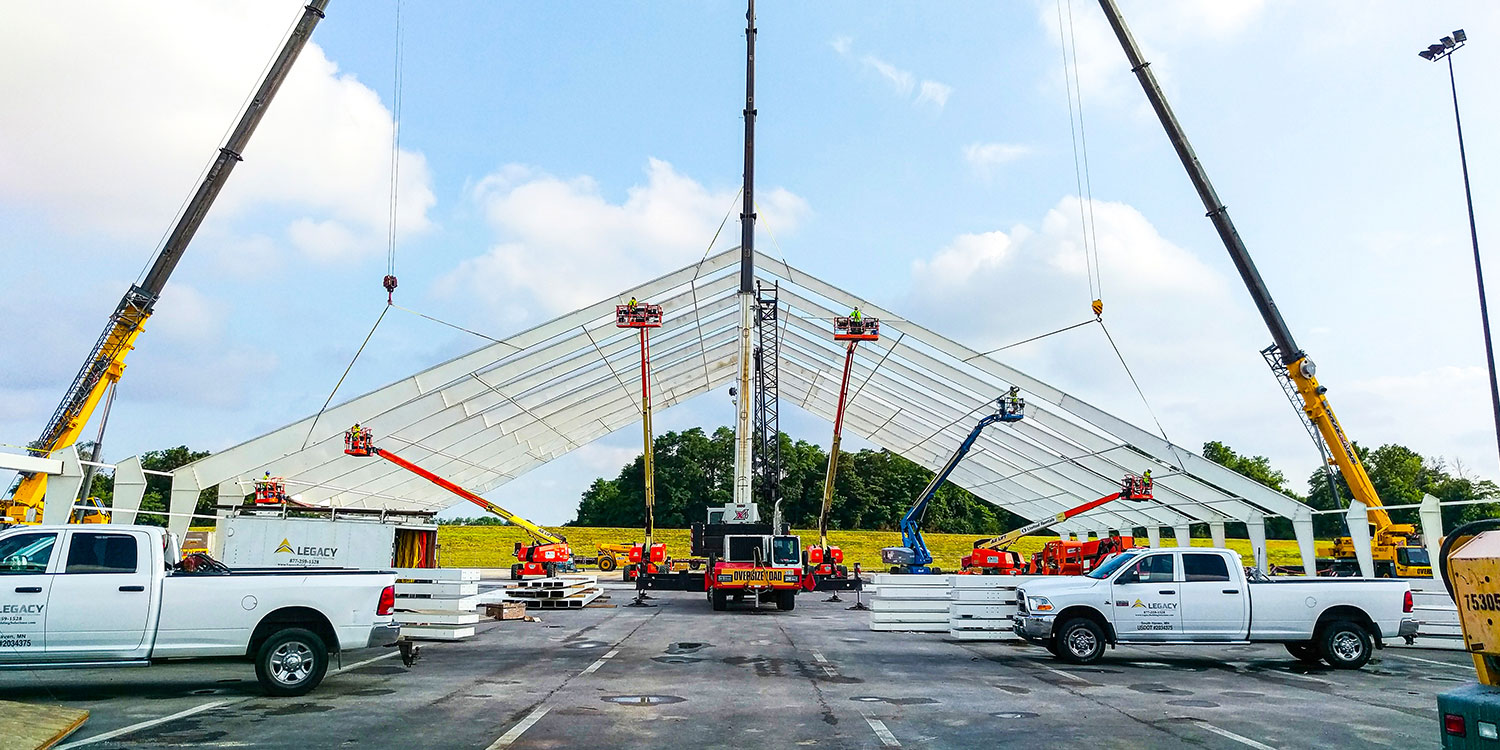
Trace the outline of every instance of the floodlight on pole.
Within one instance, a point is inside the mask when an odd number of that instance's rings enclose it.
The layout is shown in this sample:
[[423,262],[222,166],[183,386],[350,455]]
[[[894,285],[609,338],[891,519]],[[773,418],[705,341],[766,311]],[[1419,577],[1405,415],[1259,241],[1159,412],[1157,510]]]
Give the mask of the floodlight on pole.
[[1467,40],[1466,33],[1460,28],[1418,54],[1429,62],[1447,59],[1459,146],[1461,166],[1463,176],[1480,309],[1496,428],[1497,446],[1500,446],[1500,382],[1497,382],[1496,370],[1482,270],[1466,156],[1452,58],[1453,53],[1464,46]]

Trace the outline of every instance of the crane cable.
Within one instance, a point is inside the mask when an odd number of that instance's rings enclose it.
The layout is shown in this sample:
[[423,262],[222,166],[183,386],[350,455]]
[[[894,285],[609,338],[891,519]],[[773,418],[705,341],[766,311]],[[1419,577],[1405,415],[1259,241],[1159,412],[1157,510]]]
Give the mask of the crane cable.
[[387,271],[382,283],[388,294],[388,305],[393,304],[393,293],[397,286],[395,266],[397,231],[397,214],[399,203],[399,135],[402,107],[404,48],[401,27],[401,10],[402,0],[395,0],[395,37],[393,57],[392,129],[390,161],[390,183],[388,209],[388,234]]
[[[1059,42],[1063,60],[1063,68],[1075,173],[1075,181],[1080,217],[1080,232],[1085,258],[1085,268],[1088,281],[1092,308],[1096,317],[1102,315],[1102,278],[1099,266],[1097,235],[1094,222],[1092,190],[1087,158],[1086,135],[1083,125],[1083,109],[1081,83],[1079,79],[1070,0],[1065,24],[1062,4],[1064,0],[1056,0],[1059,30]],[[1083,144],[1080,156],[1080,140]],[[1075,119],[1075,97],[1077,113]]]

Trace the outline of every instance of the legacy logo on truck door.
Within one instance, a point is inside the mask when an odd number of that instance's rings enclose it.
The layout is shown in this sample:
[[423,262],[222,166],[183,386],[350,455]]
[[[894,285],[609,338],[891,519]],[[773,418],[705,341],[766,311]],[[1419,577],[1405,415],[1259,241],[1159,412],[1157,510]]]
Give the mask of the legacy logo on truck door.
[[293,548],[289,542],[289,538],[284,538],[273,554],[287,554],[292,556],[285,564],[300,566],[319,566],[324,564],[324,558],[336,558],[338,551],[338,547],[325,547],[305,546]]
[[40,629],[42,615],[46,604],[2,604],[0,608],[0,648],[32,648],[34,645],[29,632],[15,632],[20,629]]

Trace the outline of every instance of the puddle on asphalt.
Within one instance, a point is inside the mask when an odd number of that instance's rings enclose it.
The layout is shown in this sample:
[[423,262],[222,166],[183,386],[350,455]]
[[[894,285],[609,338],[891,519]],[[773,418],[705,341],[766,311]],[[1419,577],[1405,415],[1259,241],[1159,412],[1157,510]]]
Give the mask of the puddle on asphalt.
[[619,705],[636,706],[649,706],[680,703],[686,701],[683,697],[664,695],[616,695],[600,697],[602,701]]
[[657,663],[669,664],[691,664],[700,662],[705,660],[703,658],[686,656],[662,656],[651,659]]
[[1264,697],[1264,693],[1251,691],[1225,691],[1220,693],[1223,697],[1243,699],[1252,699]]
[[1010,694],[1019,695],[1026,695],[1030,693],[1030,689],[1022,687],[1010,685],[997,684],[993,686]]
[[1165,701],[1169,705],[1184,707],[1217,708],[1220,704],[1212,701],[1197,699],[1180,699]]
[[302,714],[327,712],[333,710],[334,706],[330,705],[313,703],[301,703],[299,704],[290,704],[265,711],[266,716],[284,716]]
[[397,692],[395,689],[385,688],[367,688],[353,691],[349,694],[357,696],[381,696],[393,694]]
[[870,696],[858,696],[850,698],[852,701],[869,703],[882,702],[894,705],[911,705],[934,704],[938,702],[934,699],[929,697],[892,697]]
[[1191,695],[1190,692],[1172,688],[1162,683],[1141,683],[1128,686],[1130,690],[1142,693],[1179,696]]
[[563,648],[574,649],[595,649],[608,647],[610,644],[594,641],[581,641],[574,643],[565,644]]
[[997,718],[1014,720],[1021,719],[1037,718],[1039,714],[1031,712],[1019,711],[1009,711],[1005,712],[997,712],[990,714]]
[[707,643],[697,642],[677,642],[669,644],[666,653],[671,654],[690,654],[712,645]]
[[1434,675],[1422,676],[1422,679],[1435,682],[1458,683],[1472,682],[1472,680],[1457,677]]

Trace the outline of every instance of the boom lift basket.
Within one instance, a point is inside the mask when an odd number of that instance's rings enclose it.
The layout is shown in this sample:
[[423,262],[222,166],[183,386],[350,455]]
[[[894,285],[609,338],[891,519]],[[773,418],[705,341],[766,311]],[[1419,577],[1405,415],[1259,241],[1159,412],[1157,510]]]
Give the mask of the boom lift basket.
[[254,503],[259,504],[278,504],[287,502],[288,498],[286,493],[284,479],[279,476],[266,479],[254,481]]
[[345,432],[345,445],[344,452],[349,455],[358,456],[372,456],[372,432],[367,429],[360,429],[357,434],[353,428]]
[[663,314],[661,305],[656,305],[640,303],[634,306],[628,305],[618,305],[616,309],[617,320],[616,325],[620,328],[653,328],[661,326]]
[[874,318],[863,318],[856,320],[849,316],[834,317],[834,339],[840,341],[874,341],[879,339],[879,320]]

